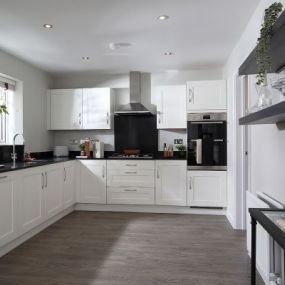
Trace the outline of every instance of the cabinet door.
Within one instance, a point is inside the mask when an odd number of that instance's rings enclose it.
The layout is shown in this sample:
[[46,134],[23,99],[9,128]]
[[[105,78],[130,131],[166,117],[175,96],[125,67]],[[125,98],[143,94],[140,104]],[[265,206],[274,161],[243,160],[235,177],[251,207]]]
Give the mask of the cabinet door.
[[120,204],[141,205],[154,205],[154,188],[125,186],[123,187],[108,187],[107,190],[107,203],[110,204]]
[[227,109],[226,90],[226,84],[224,80],[220,80],[216,81],[196,81],[187,83],[187,112],[198,111],[214,111],[225,110]]
[[158,101],[157,104],[157,129],[166,129],[171,128],[173,129],[186,128],[186,86],[183,85],[179,86],[161,86],[156,89]]
[[63,206],[63,168],[61,163],[53,165],[47,167],[45,173],[44,199],[45,207],[45,219],[46,219],[50,218],[58,213],[62,210]]
[[188,206],[211,207],[226,207],[227,205],[226,185],[227,177],[227,171],[188,171]]
[[4,173],[0,175],[0,247],[4,245],[9,242],[15,238],[17,233],[16,220],[16,191],[15,180],[11,174]]
[[110,88],[91,88],[89,89],[83,89],[83,129],[111,129],[111,92]]
[[78,129],[82,129],[82,89],[55,89],[50,91],[50,121],[51,119],[50,128],[52,130],[61,130]]
[[106,204],[106,160],[100,161],[92,160],[94,161],[81,161],[80,176],[81,191],[80,196],[80,203],[91,203]]
[[43,191],[44,187],[44,168],[38,168],[31,169],[23,172],[21,178],[21,186],[19,196],[19,213],[20,227],[21,233],[27,232],[38,225],[44,221]]
[[114,169],[109,169],[108,167],[107,180],[107,185],[111,187],[123,187],[127,186],[136,187],[141,187],[154,188],[154,170],[152,169],[145,170],[135,169],[130,170],[128,169],[120,169],[122,170]]
[[75,203],[75,167],[73,162],[69,162],[71,163],[65,163],[64,166],[64,172],[63,195],[63,202],[64,208],[67,208]]
[[167,205],[186,206],[186,161],[166,161],[160,160],[162,161],[157,161],[156,178],[156,205]]

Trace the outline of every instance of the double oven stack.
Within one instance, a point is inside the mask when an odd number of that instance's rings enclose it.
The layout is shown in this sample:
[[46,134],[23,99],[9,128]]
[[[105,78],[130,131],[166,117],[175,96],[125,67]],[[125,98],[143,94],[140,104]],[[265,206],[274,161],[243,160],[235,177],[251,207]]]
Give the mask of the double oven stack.
[[187,118],[188,154],[188,170],[227,170],[227,120],[226,122],[227,114],[225,113],[190,113]]

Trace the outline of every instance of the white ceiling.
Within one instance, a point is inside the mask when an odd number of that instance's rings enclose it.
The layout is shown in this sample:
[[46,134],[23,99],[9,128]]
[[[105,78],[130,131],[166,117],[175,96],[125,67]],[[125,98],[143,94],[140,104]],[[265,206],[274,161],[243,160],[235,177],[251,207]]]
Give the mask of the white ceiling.
[[[25,60],[43,69],[53,73],[94,70],[99,72],[120,73],[136,70],[146,71],[181,70],[220,67],[224,64],[235,44],[238,40],[249,19],[260,0],[131,0],[0,0],[0,48]],[[109,42],[129,42],[132,46],[113,51],[109,49]],[[158,21],[157,17],[162,14],[170,15],[170,19],[166,21]],[[42,27],[46,23],[53,24],[55,29],[47,30]],[[90,56],[90,61],[83,61],[81,56]],[[164,56],[165,51],[173,52],[173,56]]]

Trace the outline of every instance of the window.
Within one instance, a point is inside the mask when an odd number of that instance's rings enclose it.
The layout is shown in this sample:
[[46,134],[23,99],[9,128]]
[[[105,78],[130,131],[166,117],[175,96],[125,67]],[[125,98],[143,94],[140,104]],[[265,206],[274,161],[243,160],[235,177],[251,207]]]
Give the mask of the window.
[[0,115],[0,144],[3,145],[7,144],[11,144],[11,136],[17,129],[17,125],[19,122],[20,116],[17,115],[17,109],[21,106],[18,104],[17,106],[17,100],[15,95],[16,85],[16,81],[2,76],[0,74],[0,105],[5,105],[7,108],[8,114],[2,113]]
[[[3,114],[0,114],[0,142],[1,144],[5,144],[6,143],[7,133],[7,117],[5,113],[1,113]],[[0,105],[7,105],[7,92],[6,92],[5,88],[0,87]]]

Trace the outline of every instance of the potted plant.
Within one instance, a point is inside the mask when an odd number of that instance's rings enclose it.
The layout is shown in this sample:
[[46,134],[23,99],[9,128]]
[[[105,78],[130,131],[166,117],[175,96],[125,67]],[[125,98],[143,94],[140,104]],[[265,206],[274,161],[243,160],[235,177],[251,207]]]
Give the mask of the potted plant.
[[180,157],[184,158],[186,155],[186,146],[182,144],[180,145],[176,145],[176,148],[178,151],[179,158]]
[[275,2],[265,10],[264,20],[260,30],[260,35],[257,41],[257,44],[255,54],[258,73],[256,77],[257,81],[256,82],[258,94],[258,100],[256,104],[252,109],[252,111],[257,111],[266,107],[271,106],[272,102],[269,90],[267,84],[267,74],[271,69],[272,59],[270,53],[270,48],[272,33],[271,34],[272,28],[282,10],[283,6],[281,2]]

